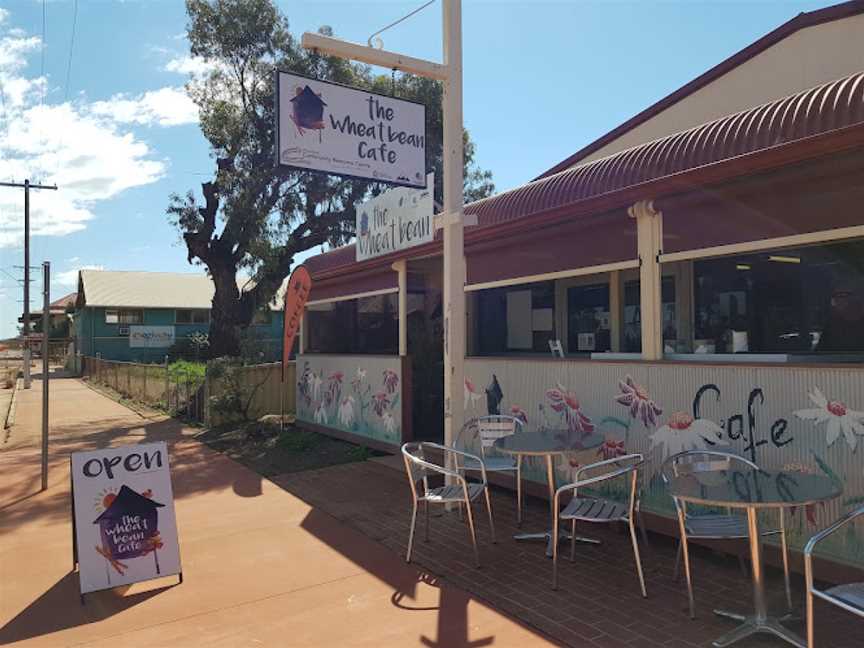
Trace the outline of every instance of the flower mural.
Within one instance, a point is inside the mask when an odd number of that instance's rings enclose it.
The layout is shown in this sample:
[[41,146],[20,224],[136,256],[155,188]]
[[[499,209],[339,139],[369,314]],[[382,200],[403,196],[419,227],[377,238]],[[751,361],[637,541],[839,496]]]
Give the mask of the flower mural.
[[[396,370],[374,364],[376,360],[370,359],[371,366],[358,366],[346,367],[329,359],[304,359],[302,372],[297,381],[297,410],[298,419],[372,438],[398,442],[400,438],[400,423],[402,418],[399,389],[401,377]],[[382,375],[382,381],[379,389],[367,378],[371,375]]]
[[580,403],[575,393],[569,391],[559,383],[555,388],[546,391],[546,397],[549,402],[550,407],[561,415],[568,429],[572,432],[579,432],[586,435],[594,430],[594,426],[589,417],[582,412]]
[[857,435],[864,436],[864,412],[849,409],[846,404],[838,400],[828,400],[817,386],[807,395],[816,408],[796,410],[793,414],[800,419],[813,421],[816,426],[826,422],[826,440],[829,447],[833,445],[842,435],[850,449],[855,452],[857,444]]
[[524,409],[517,405],[513,405],[510,410],[510,415],[519,420],[525,425],[529,424],[528,423],[528,416]]
[[663,411],[650,397],[648,390],[642,385],[635,383],[631,376],[627,375],[624,381],[619,381],[619,386],[621,393],[615,396],[614,400],[628,408],[632,418],[641,420],[645,427],[657,427],[658,417]]
[[667,424],[662,426],[649,436],[652,450],[657,447],[662,448],[663,459],[683,451],[692,450],[704,450],[717,443],[721,439],[723,430],[719,425],[707,419],[694,419],[691,415],[684,412],[675,412],[669,418]]
[[600,446],[597,452],[597,456],[601,456],[603,460],[607,460],[626,455],[625,442],[622,440],[611,439],[607,438]]
[[472,406],[481,398],[481,396],[474,384],[467,376],[464,381],[464,404],[465,408]]
[[388,394],[392,394],[396,391],[399,381],[399,377],[393,370],[387,369],[382,372],[383,374],[383,386]]

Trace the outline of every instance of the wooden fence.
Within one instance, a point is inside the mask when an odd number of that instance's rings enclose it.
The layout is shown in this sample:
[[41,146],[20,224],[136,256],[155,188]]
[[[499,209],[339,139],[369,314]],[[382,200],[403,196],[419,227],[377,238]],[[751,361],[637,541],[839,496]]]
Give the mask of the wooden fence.
[[[252,400],[248,415],[253,420],[269,414],[278,415],[280,411],[280,392],[284,388],[282,405],[286,414],[296,413],[296,365],[293,361],[287,365],[284,386],[281,380],[281,362],[246,366],[240,369],[241,375],[239,382],[242,391],[247,396],[252,394]],[[207,381],[208,403],[212,402],[211,398],[224,392],[224,387],[219,380],[212,379]],[[211,405],[208,414],[208,423],[216,425],[221,421]]]

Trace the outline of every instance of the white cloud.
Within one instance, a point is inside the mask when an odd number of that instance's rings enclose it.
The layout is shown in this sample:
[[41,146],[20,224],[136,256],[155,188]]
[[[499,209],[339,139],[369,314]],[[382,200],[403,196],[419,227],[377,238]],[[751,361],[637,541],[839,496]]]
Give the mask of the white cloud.
[[[39,191],[31,193],[31,231],[34,236],[61,236],[85,229],[97,203],[113,198],[125,190],[157,181],[166,173],[167,164],[132,128],[140,126],[165,127],[198,122],[197,109],[182,88],[170,86],[135,95],[119,94],[107,100],[90,102],[83,95],[60,104],[42,101],[43,94],[51,89],[47,78],[26,76],[28,58],[38,54],[41,39],[7,25],[8,11],[0,11],[0,112],[0,179],[21,181],[26,178],[59,185],[60,191]],[[20,192],[9,190],[0,192],[0,247],[18,246],[23,238],[22,199]]]
[[77,287],[78,273],[81,270],[85,269],[104,270],[104,266],[100,265],[80,265],[82,266],[65,271],[57,273],[52,277],[52,283],[55,283],[60,286],[73,287],[73,288]]
[[189,55],[179,56],[168,61],[164,68],[166,71],[193,76],[199,76],[205,74],[210,71],[216,69],[215,63],[209,62],[202,58]]
[[165,87],[157,90],[146,92],[136,97],[120,94],[115,95],[106,101],[98,101],[89,106],[92,114],[101,117],[106,117],[118,124],[129,124],[171,126],[198,123],[198,108],[182,88]]

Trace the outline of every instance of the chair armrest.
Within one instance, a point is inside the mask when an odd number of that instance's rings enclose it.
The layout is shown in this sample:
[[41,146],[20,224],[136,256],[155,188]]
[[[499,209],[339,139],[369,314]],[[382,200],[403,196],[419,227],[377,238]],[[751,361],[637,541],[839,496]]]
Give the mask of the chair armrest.
[[586,471],[593,470],[600,467],[613,464],[618,465],[625,461],[634,460],[627,465],[626,469],[641,465],[644,461],[644,456],[638,453],[634,453],[585,465],[578,467],[574,474],[574,478],[578,483],[581,474]]
[[805,557],[809,559],[817,544],[835,532],[843,526],[858,517],[864,514],[864,505],[844,515],[832,524],[826,528],[812,536],[805,546],[804,551]]
[[[482,458],[474,454],[441,444],[430,442],[422,442],[423,447],[432,447],[445,453],[449,453],[461,457],[472,459],[478,462],[481,468],[482,481],[486,486],[487,479],[485,464]],[[464,476],[460,472],[462,469],[455,471],[447,471],[452,476],[457,477],[464,480]],[[437,467],[440,471],[442,467]]]

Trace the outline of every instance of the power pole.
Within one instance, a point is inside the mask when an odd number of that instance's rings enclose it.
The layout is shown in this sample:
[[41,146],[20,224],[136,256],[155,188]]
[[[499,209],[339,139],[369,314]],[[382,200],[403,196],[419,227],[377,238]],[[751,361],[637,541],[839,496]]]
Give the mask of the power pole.
[[42,265],[43,271],[43,301],[42,324],[42,437],[41,460],[42,467],[41,482],[42,490],[48,490],[48,453],[49,419],[49,353],[50,347],[49,342],[50,320],[50,262],[45,261]]
[[329,55],[358,61],[442,81],[444,85],[443,115],[444,137],[443,163],[444,213],[441,219],[444,231],[443,242],[443,270],[444,278],[443,303],[445,316],[444,329],[444,443],[452,446],[464,422],[465,299],[464,286],[466,278],[466,268],[464,255],[463,182],[462,40],[461,17],[461,0],[442,0],[443,41],[443,64],[307,32],[302,35],[301,46]]
[[24,388],[29,389],[31,385],[30,374],[30,360],[31,356],[29,347],[30,307],[29,295],[30,283],[30,189],[58,190],[56,184],[52,186],[34,184],[27,179],[22,183],[16,183],[0,182],[0,187],[24,188],[24,281],[23,326],[22,335],[24,342],[22,352],[24,363],[23,367],[24,381]]

